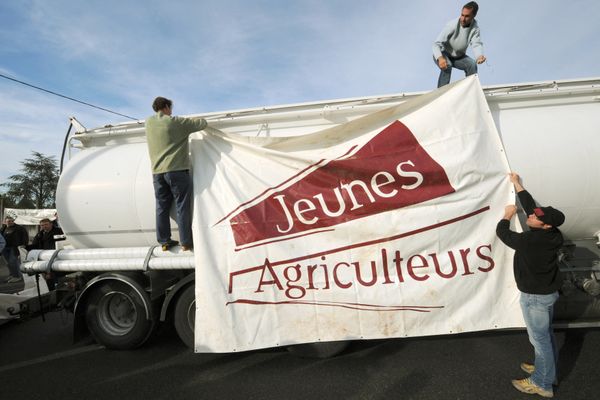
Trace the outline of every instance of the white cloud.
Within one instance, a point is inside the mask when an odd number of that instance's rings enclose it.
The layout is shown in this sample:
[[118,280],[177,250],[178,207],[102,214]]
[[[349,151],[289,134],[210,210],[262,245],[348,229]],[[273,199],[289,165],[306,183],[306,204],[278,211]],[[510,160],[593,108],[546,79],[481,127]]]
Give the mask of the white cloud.
[[[446,21],[457,16],[464,1],[332,0],[278,0],[130,1],[33,0],[0,4],[0,36],[4,39],[0,54],[0,72],[70,96],[141,119],[151,113],[150,104],[156,94],[174,98],[177,113],[185,114],[325,99],[433,89],[438,77],[431,55],[431,43]],[[489,63],[480,68],[482,83],[494,84],[597,75],[598,53],[594,44],[600,32],[595,16],[600,15],[600,3],[590,0],[570,2],[535,0],[526,2],[481,0],[479,18]],[[33,149],[58,154],[71,114],[89,127],[124,121],[123,117],[116,116],[5,81],[0,81],[0,96],[7,101],[0,110],[0,140],[3,156],[0,162],[0,181],[14,170],[13,166]]]

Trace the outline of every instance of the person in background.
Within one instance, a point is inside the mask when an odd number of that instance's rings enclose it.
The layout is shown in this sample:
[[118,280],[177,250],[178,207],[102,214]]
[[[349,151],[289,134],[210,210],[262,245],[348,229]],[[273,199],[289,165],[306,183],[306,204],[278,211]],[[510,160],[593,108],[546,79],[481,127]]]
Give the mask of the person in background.
[[506,205],[504,218],[497,225],[496,233],[503,243],[515,250],[513,264],[515,280],[520,293],[520,304],[527,329],[529,340],[534,347],[535,355],[534,364],[524,363],[520,365],[521,369],[531,376],[527,378],[512,381],[513,387],[522,392],[549,398],[553,397],[553,384],[556,380],[557,350],[552,325],[554,304],[559,296],[558,290],[563,285],[558,263],[558,252],[563,243],[563,237],[558,227],[564,223],[565,217],[562,212],[552,207],[537,207],[531,194],[521,185],[519,175],[511,172],[510,179],[514,186],[521,204],[528,217],[526,223],[530,230],[519,233],[510,230],[510,222],[517,210],[515,205]]
[[176,205],[176,217],[182,249],[186,251],[193,249],[193,240],[191,226],[191,212],[192,186],[189,173],[190,165],[188,140],[191,133],[202,130],[208,126],[204,118],[194,119],[172,116],[173,102],[163,97],[157,97],[154,101],[152,106],[155,114],[147,118],[145,126],[147,142],[153,177],[156,205],[156,218],[157,240],[165,251],[180,243],[171,239],[170,212],[173,201]]
[[0,236],[0,254],[4,248],[6,244],[6,242],[3,235],[1,233]]
[[[433,45],[433,52],[434,60],[439,68],[440,72],[438,80],[438,88],[448,84],[451,78],[452,68],[456,68],[464,71],[466,77],[477,73],[477,64],[481,64],[487,60],[483,53],[483,44],[480,37],[480,29],[475,18],[477,14],[479,6],[476,2],[472,1],[464,5],[459,18],[449,21],[438,36]],[[466,50],[470,46],[477,60],[474,60],[466,55]]]
[[62,229],[58,227],[55,227],[50,219],[46,218],[40,220],[40,229],[36,235],[33,239],[31,244],[26,246],[27,250],[39,249],[48,250],[56,248],[55,241],[56,243],[55,235],[63,235]]
[[[56,248],[56,235],[63,235],[62,229],[58,227],[55,227],[50,219],[46,218],[40,220],[40,229],[32,241],[30,245],[26,246],[27,250],[39,249],[44,250],[52,250]],[[46,273],[45,277],[49,290],[55,290],[57,278],[62,274],[51,271]]]
[[[52,226],[56,228],[61,228],[60,225],[58,217],[58,213],[56,211],[54,214],[54,220],[50,221],[52,222]],[[62,229],[61,230],[62,232]]]
[[23,280],[20,268],[19,246],[26,246],[29,240],[27,232],[23,226],[19,225],[14,222],[14,217],[10,216],[5,216],[5,223],[0,230],[0,232],[4,237],[6,244],[1,254],[5,259],[9,267],[10,275],[5,282],[10,283],[20,282]]

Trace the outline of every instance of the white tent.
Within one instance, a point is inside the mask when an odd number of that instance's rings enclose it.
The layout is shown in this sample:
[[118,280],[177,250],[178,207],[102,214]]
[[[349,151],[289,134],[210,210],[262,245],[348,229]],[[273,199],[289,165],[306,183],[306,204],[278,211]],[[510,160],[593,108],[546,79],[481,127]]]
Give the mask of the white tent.
[[15,223],[22,225],[33,225],[37,226],[40,220],[46,218],[53,220],[57,219],[56,209],[26,209],[4,208],[4,217],[11,216],[15,219]]

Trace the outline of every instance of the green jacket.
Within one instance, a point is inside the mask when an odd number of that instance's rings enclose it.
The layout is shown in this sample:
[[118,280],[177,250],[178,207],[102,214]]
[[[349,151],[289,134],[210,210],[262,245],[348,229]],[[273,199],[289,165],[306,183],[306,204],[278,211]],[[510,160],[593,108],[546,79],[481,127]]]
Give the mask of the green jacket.
[[204,118],[194,119],[167,116],[160,111],[154,115],[146,119],[145,125],[147,142],[151,165],[153,174],[156,174],[175,171],[186,170],[190,168],[188,137],[192,133],[202,130],[208,125]]

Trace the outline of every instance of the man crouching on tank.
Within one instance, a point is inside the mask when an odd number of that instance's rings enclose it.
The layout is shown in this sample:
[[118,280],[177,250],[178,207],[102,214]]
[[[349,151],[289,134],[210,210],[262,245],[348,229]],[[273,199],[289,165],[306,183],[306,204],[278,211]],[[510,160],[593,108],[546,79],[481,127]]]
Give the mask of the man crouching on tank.
[[553,307],[559,296],[558,291],[562,283],[558,265],[558,252],[563,243],[563,237],[557,227],[564,223],[565,217],[563,213],[552,207],[537,207],[532,196],[521,186],[519,175],[511,172],[510,179],[514,186],[521,204],[528,217],[526,223],[530,230],[519,233],[510,230],[510,221],[516,213],[517,209],[515,205],[506,205],[504,218],[498,223],[496,232],[498,237],[508,246],[515,250],[514,259],[514,274],[517,286],[521,293],[520,303],[529,338],[535,352],[535,364],[523,363],[520,366],[523,371],[530,374],[529,378],[512,381],[513,387],[522,392],[549,398],[553,397],[553,384],[556,380],[556,369],[558,353],[552,328]]
[[156,204],[156,220],[157,240],[162,246],[163,252],[180,243],[171,239],[170,212],[173,201],[176,205],[176,217],[182,249],[186,251],[193,249],[193,240],[191,226],[191,211],[192,186],[189,173],[190,165],[188,140],[191,133],[202,130],[208,126],[204,118],[193,119],[180,117],[172,117],[172,101],[163,97],[157,97],[154,101],[152,107],[156,113],[147,119],[145,123],[147,142],[152,170]]

